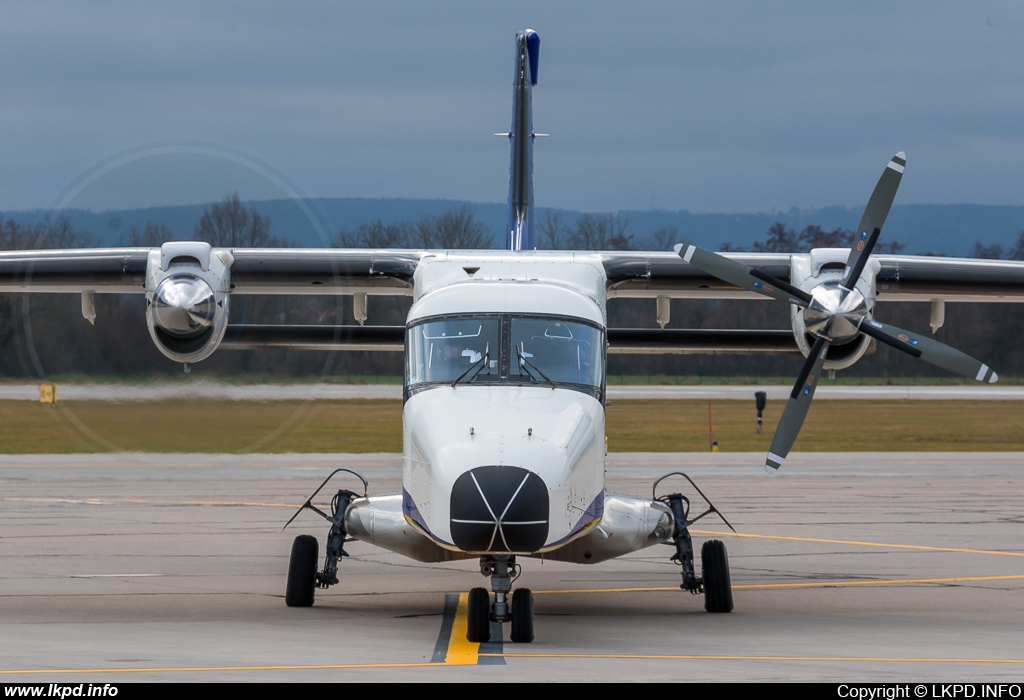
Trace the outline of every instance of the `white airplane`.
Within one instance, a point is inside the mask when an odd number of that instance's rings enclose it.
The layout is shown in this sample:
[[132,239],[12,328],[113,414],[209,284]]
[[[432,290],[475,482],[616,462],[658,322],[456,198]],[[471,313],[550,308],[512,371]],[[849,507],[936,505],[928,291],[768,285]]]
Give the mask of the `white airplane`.
[[[151,339],[165,356],[188,366],[223,348],[277,347],[405,351],[403,488],[400,494],[372,495],[339,489],[328,514],[312,504],[326,480],[304,505],[330,521],[323,567],[318,566],[322,551],[315,537],[300,534],[293,543],[286,592],[288,606],[312,606],[316,589],[337,584],[344,543],[355,538],[424,562],[476,559],[491,585],[469,591],[467,639],[487,642],[492,621],[510,621],[512,642],[531,642],[534,637],[532,592],[511,588],[525,556],[591,565],[663,542],[674,545],[673,559],[682,567],[682,589],[703,594],[708,612],[729,612],[733,608],[727,550],[720,540],[703,542],[698,573],[689,525],[716,510],[710,502],[700,515],[691,516],[689,499],[678,493],[650,497],[615,494],[606,490],[604,436],[607,353],[801,352],[806,358],[765,462],[770,471],[778,469],[794,443],[822,370],[844,369],[859,360],[876,340],[959,374],[991,383],[997,376],[986,365],[932,339],[874,320],[876,299],[929,301],[932,331],[942,325],[945,300],[1024,301],[1024,262],[871,254],[907,162],[902,152],[891,159],[870,199],[852,249],[819,249],[806,254],[712,253],[684,243],[674,253],[533,251],[532,128],[531,90],[537,80],[539,36],[530,29],[516,34],[507,247],[506,251],[225,249],[198,242],[171,242],[158,247],[0,252],[0,292],[80,293],[84,316],[95,323],[95,293],[143,293]],[[229,326],[231,297],[246,294],[353,295],[358,326]],[[762,294],[792,305],[792,329],[777,331],[666,330],[671,299],[756,298]],[[606,300],[619,297],[652,298],[661,330],[607,328]],[[370,295],[411,295],[413,300],[405,327],[363,326]]]

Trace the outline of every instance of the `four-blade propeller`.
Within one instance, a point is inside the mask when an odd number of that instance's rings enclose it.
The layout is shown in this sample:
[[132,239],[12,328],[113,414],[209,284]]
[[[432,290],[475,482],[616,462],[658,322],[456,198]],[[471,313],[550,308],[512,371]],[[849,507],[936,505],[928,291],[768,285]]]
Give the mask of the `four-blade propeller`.
[[676,251],[686,262],[732,285],[801,307],[806,328],[816,339],[799,374],[781,418],[766,459],[766,470],[773,474],[784,462],[798,435],[807,413],[831,344],[851,342],[862,333],[910,355],[952,372],[984,382],[995,382],[998,376],[988,366],[945,344],[872,319],[867,301],[857,287],[895,197],[906,165],[905,153],[899,152],[891,159],[876,186],[862,216],[839,284],[820,284],[809,293],[779,279],[719,254],[685,244],[676,247]]

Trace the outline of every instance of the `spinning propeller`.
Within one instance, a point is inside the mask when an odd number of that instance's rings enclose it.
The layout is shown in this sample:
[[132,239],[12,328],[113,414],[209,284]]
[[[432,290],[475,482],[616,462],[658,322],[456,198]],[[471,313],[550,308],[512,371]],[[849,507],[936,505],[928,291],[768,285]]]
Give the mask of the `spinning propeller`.
[[945,344],[872,319],[867,299],[857,287],[895,197],[906,164],[905,153],[899,152],[891,159],[872,193],[857,230],[841,279],[822,282],[808,292],[751,267],[707,250],[685,244],[676,247],[677,253],[688,263],[722,280],[741,288],[801,307],[806,328],[816,339],[798,376],[770,447],[765,466],[769,473],[776,472],[787,456],[803,424],[831,344],[849,343],[862,333],[910,355],[960,375],[992,383],[997,382],[997,375],[988,366]]

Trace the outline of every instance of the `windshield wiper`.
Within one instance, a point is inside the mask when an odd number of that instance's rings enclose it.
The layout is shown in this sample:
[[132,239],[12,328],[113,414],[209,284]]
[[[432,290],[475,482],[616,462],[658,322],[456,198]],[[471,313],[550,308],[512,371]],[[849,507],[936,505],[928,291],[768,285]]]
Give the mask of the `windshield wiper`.
[[[556,384],[524,356],[525,350],[521,350],[520,346],[513,344],[521,367],[526,366],[533,369],[535,371],[545,380],[550,383],[552,389],[556,389]],[[538,381],[534,377],[528,371],[527,375],[534,381]]]
[[467,381],[472,381],[483,368],[488,365],[489,361],[489,341],[485,347],[485,352],[481,359],[474,363],[451,383],[453,388],[475,369],[477,369]]

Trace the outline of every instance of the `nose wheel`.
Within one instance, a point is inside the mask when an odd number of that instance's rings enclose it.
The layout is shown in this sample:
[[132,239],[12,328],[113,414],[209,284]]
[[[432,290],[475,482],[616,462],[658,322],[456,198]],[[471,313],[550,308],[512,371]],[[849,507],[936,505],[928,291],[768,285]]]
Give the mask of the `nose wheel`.
[[471,642],[482,643],[490,641],[491,602],[489,592],[484,588],[478,587],[470,590],[468,599],[467,620],[467,640]]
[[511,611],[511,625],[510,638],[513,643],[531,643],[534,639],[533,614],[533,595],[531,589],[521,588],[513,592]]
[[467,641],[481,643],[490,641],[492,622],[511,622],[510,639],[516,643],[531,643],[534,639],[533,612],[533,595],[531,590],[524,588],[511,592],[511,584],[519,575],[514,556],[488,556],[480,557],[481,574],[490,577],[493,596],[483,587],[473,588],[469,593],[467,604]]

